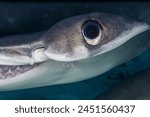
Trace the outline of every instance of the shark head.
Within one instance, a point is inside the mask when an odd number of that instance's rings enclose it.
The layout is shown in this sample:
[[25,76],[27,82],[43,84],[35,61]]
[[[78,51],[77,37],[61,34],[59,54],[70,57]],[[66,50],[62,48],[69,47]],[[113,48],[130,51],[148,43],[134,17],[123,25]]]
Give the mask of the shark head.
[[[138,55],[143,52],[150,47],[150,43],[149,39],[150,29],[149,31],[150,26],[146,23],[139,21],[137,21],[127,17],[112,14],[104,13],[90,13],[87,14],[76,16],[63,20],[59,22],[53,26],[47,31],[40,34],[36,33],[32,35],[27,35],[8,37],[8,39],[17,40],[16,38],[28,39],[29,41],[28,43],[24,43],[24,41],[20,44],[11,42],[11,46],[7,45],[0,47],[0,64],[4,64],[0,68],[2,72],[1,77],[5,77],[0,80],[0,89],[1,91],[22,89],[52,85],[68,83],[76,82],[88,79],[101,74],[125,62],[130,60]],[[35,37],[36,41],[31,42],[30,39],[34,39]],[[25,65],[31,63],[31,65]]]
[[112,14],[104,13],[88,13],[90,14],[86,14],[72,17],[64,20],[56,24],[52,27],[49,30],[42,38],[46,41],[45,50],[45,54],[48,58],[59,61],[76,61],[89,58],[105,53],[114,49],[122,45],[133,37],[149,29],[149,25],[143,22],[137,21],[130,18]]

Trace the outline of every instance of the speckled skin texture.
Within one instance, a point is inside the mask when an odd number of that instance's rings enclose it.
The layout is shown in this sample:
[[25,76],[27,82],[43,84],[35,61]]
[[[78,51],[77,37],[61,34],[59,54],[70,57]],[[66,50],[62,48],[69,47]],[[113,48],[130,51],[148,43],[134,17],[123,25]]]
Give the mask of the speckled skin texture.
[[[43,47],[47,53],[46,56],[47,56],[51,59],[56,59],[60,57],[59,61],[69,61],[71,57],[71,61],[79,60],[81,59],[85,59],[89,57],[91,57],[102,51],[101,46],[106,44],[114,40],[126,31],[130,31],[134,27],[138,26],[139,24],[143,25],[143,22],[138,22],[130,18],[113,14],[105,13],[90,13],[88,14],[80,15],[68,18],[61,21],[56,24],[48,29],[47,31],[43,32],[35,33],[27,35],[18,35],[10,37],[6,37],[1,39],[0,40],[2,43],[0,45],[0,54],[3,56],[11,57],[15,56],[19,59],[18,61],[16,57],[16,62],[20,61],[19,57],[26,57],[26,59],[30,59],[26,62],[22,64],[26,64],[33,63],[34,60],[32,60],[33,56],[32,57],[32,52],[39,48]],[[96,20],[101,25],[102,29],[102,37],[100,38],[100,42],[96,45],[94,46],[87,43],[84,38],[81,31],[82,30],[82,26],[86,20]],[[57,57],[53,58],[54,55],[58,55]],[[49,55],[49,54],[54,54],[50,56]],[[114,46],[116,45],[111,45]]]
[[[89,57],[90,57],[100,52],[100,47],[114,40],[126,31],[130,31],[133,27],[142,24],[141,22],[137,22],[131,18],[120,16],[114,14],[102,13],[88,13],[90,14],[81,15],[68,18],[59,22],[50,28],[45,34],[42,38],[45,42],[46,46],[45,45],[47,53],[60,54],[63,56],[64,53],[65,55],[69,57],[74,56],[75,53],[74,50],[79,47],[83,47],[87,49],[88,51]],[[95,20],[99,22],[99,23],[102,27],[102,36],[99,43],[98,44],[94,46],[87,43],[84,38],[81,31],[83,23],[88,20]],[[79,57],[84,56],[85,53],[80,50],[79,51],[83,53],[78,55]]]

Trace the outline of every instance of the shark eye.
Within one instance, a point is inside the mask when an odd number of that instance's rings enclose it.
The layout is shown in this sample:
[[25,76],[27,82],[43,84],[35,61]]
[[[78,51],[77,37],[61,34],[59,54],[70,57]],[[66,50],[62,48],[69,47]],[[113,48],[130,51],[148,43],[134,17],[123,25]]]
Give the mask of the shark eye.
[[147,23],[134,20],[134,19],[123,16],[113,14],[103,13],[91,13],[87,14],[76,16],[69,18],[63,20],[53,26],[44,34],[43,38],[45,39],[45,44],[46,42],[44,53],[48,58],[53,59],[59,61],[76,61],[85,59],[99,55],[113,50],[120,46],[121,46],[135,36],[149,29],[149,25]]
[[84,22],[81,29],[82,34],[86,42],[90,45],[97,45],[99,43],[102,36],[102,26],[95,20],[88,20]]

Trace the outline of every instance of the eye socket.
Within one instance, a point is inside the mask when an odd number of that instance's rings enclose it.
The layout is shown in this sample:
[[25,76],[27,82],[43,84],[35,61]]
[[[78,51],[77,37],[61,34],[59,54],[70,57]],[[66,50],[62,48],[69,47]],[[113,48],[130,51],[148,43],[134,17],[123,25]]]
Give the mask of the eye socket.
[[82,34],[87,43],[91,45],[97,45],[99,42],[102,36],[102,27],[97,21],[93,20],[88,20],[84,22],[81,29]]

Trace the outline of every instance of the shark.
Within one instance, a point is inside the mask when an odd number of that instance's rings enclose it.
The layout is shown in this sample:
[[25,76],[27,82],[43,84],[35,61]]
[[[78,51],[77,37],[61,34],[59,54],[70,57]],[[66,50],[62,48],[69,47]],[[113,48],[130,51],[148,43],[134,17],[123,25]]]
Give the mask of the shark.
[[105,13],[89,13],[81,15],[71,17],[63,20],[55,24],[47,30],[45,31],[28,34],[24,34],[4,37],[1,37],[0,42],[0,91],[6,91],[24,89],[47,86],[52,85],[63,84],[82,81],[100,75],[117,66],[130,60],[139,55],[150,47],[149,35],[150,33],[150,25],[147,23],[142,21],[138,21],[129,17],[119,15],[115,14]]

